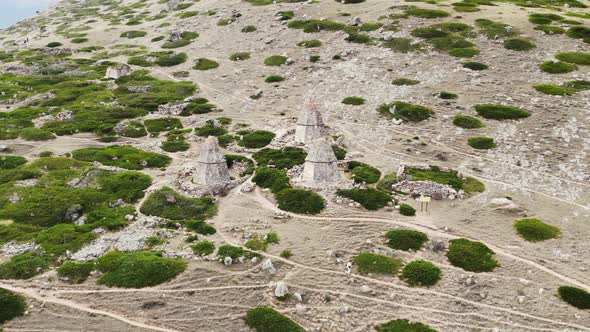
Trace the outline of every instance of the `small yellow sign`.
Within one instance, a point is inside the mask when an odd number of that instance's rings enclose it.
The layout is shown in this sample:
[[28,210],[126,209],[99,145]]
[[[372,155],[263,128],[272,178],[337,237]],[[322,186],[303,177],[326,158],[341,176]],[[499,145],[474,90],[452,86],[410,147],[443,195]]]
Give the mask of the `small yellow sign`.
[[431,201],[431,197],[429,196],[420,196],[419,199],[420,202],[425,203],[429,203]]

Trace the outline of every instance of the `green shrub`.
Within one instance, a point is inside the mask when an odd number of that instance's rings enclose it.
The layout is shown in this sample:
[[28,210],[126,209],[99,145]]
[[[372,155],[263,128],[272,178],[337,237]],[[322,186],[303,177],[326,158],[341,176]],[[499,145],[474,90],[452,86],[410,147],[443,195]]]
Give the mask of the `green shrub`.
[[504,41],[504,48],[511,50],[520,51],[527,51],[536,48],[536,45],[532,42],[526,39],[522,38],[512,38]]
[[575,287],[569,286],[562,286],[558,288],[558,294],[560,298],[569,304],[579,309],[584,310],[590,309],[590,293],[583,289]]
[[344,160],[346,156],[347,152],[346,149],[336,145],[333,145],[332,148],[333,151],[335,156],[336,156],[337,160]]
[[415,260],[405,265],[401,273],[401,278],[411,286],[433,286],[440,280],[442,272],[437,266],[432,263],[428,261],[422,260]]
[[183,140],[168,140],[164,142],[163,142],[161,146],[161,149],[167,152],[172,152],[185,151],[189,149],[190,148],[190,144]]
[[217,211],[213,198],[207,196],[199,198],[193,198],[184,196],[177,193],[172,189],[168,187],[164,187],[154,192],[145,200],[140,209],[141,212],[147,215],[156,216],[173,220],[178,220],[205,219],[214,215]]
[[300,165],[303,164],[307,155],[303,149],[294,147],[286,147],[281,149],[277,149],[265,148],[253,154],[252,156],[259,166],[268,166],[270,161],[272,161],[274,166],[279,169],[289,169],[296,165]]
[[417,43],[411,38],[394,38],[390,40],[382,42],[382,46],[390,49],[395,52],[400,53],[404,53],[415,52],[423,50],[424,44],[422,43]]
[[200,13],[197,11],[184,11],[186,12],[179,13],[177,16],[182,19],[184,19],[192,17],[197,15]]
[[356,33],[350,33],[345,39],[346,41],[359,44],[366,44],[370,42],[371,41],[371,37],[370,36],[366,34]]
[[134,138],[146,136],[147,132],[143,124],[139,121],[131,120],[127,125],[121,133],[121,136],[128,137],[134,137]]
[[478,62],[465,62],[461,65],[465,68],[467,68],[475,71],[479,71],[483,70],[488,69],[488,66],[485,64]]
[[229,57],[230,60],[235,61],[241,61],[249,59],[251,55],[250,54],[249,52],[238,52],[231,54]]
[[517,35],[518,31],[511,26],[510,25],[485,19],[476,19],[475,24],[480,28],[480,32],[484,35],[489,39],[495,39],[505,37],[509,37]]
[[566,34],[568,37],[587,40],[590,36],[590,28],[582,26],[575,26],[568,29]]
[[274,15],[276,16],[282,21],[289,20],[293,18],[294,18],[295,15],[293,11],[281,11],[276,13],[278,14]]
[[109,166],[115,166],[133,170],[140,170],[146,168],[161,168],[166,166],[171,162],[171,158],[160,154],[148,152],[129,146],[123,146],[114,145],[102,148],[86,148],[72,151],[72,157],[75,159],[90,162],[96,161]]
[[51,42],[47,44],[46,47],[53,48],[62,46],[63,44],[59,42]]
[[20,131],[19,136],[24,139],[28,141],[43,141],[47,140],[54,139],[56,138],[54,134],[48,131],[42,129],[30,127],[29,128],[25,128]]
[[516,220],[513,225],[518,234],[519,235],[526,240],[532,242],[537,242],[560,237],[560,230],[558,227],[547,224],[538,219],[532,218],[528,218],[526,219]]
[[27,159],[23,157],[19,156],[0,155],[0,169],[13,169],[17,167],[26,163],[27,163]]
[[275,196],[279,209],[295,213],[310,214],[316,214],[321,212],[325,206],[325,201],[323,197],[314,192],[302,189],[289,188],[279,191]]
[[347,105],[362,105],[365,103],[365,99],[363,97],[355,96],[350,96],[345,98],[340,102]]
[[156,43],[154,42],[158,42],[163,40],[166,38],[163,36],[157,36],[159,37],[152,38],[150,41]]
[[164,49],[171,49],[183,47],[190,44],[192,42],[189,40],[182,39],[174,41],[169,41],[161,45],[163,46],[160,46]]
[[377,187],[377,189],[390,193],[392,192],[392,186],[399,181],[397,177],[397,174],[393,173],[389,173],[389,174],[384,175],[382,179],[378,182]]
[[70,283],[79,284],[83,282],[87,279],[94,268],[93,263],[82,262],[82,263],[70,261],[61,265],[57,270],[58,276],[61,278],[67,278]]
[[259,167],[256,171],[252,181],[262,188],[268,188],[274,193],[278,193],[284,189],[289,188],[289,179],[287,175],[285,170],[273,168]]
[[274,55],[269,57],[264,60],[264,64],[270,66],[279,66],[285,64],[287,59],[289,59],[287,57],[279,55]]
[[559,15],[555,14],[535,13],[529,15],[529,22],[533,23],[534,24],[549,24],[553,22],[554,21],[559,21],[563,19],[563,17]]
[[143,37],[147,35],[147,32],[143,31],[125,31],[127,32],[123,32],[120,36],[122,38],[127,38],[131,39]]
[[251,250],[258,251],[266,251],[268,244],[267,242],[259,238],[253,238],[249,240],[243,245],[247,248]]
[[500,105],[494,104],[480,104],[474,106],[477,113],[481,116],[488,119],[502,120],[507,119],[517,119],[529,117],[530,113],[526,110],[520,108],[509,106]]
[[534,28],[534,30],[538,30],[543,32],[548,35],[558,34],[562,34],[565,33],[565,29],[562,28],[558,26],[550,25],[536,25]]
[[377,332],[438,332],[427,325],[417,322],[411,322],[407,320],[403,319],[396,319],[398,320],[393,320],[381,325],[376,328]]
[[251,25],[249,25],[245,26],[245,27],[241,29],[241,32],[245,33],[249,33],[252,32],[257,31],[257,28],[255,26]]
[[485,191],[485,185],[480,181],[475,178],[471,177],[467,177],[462,181],[464,182],[463,187],[463,189],[466,194],[479,193]]
[[83,245],[95,238],[95,233],[81,232],[72,224],[57,224],[38,233],[34,241],[43,249],[43,251],[51,255],[58,256],[63,255],[66,251],[75,252],[82,248]]
[[280,313],[269,307],[259,307],[248,310],[244,319],[246,324],[257,332],[306,332],[303,328],[295,322]]
[[3,308],[0,311],[0,324],[2,324],[17,317],[24,315],[27,306],[26,303],[25,298],[13,292],[3,288],[0,288],[0,308]]
[[540,84],[532,86],[534,89],[539,92],[550,95],[569,96],[570,96],[574,94],[579,91],[578,90],[568,87],[560,86],[552,84]]
[[450,50],[449,50],[448,54],[452,56],[463,58],[470,58],[480,54],[480,52],[478,49],[471,47],[467,47],[463,48],[454,48]]
[[411,206],[405,203],[401,203],[399,206],[399,213],[405,216],[415,216],[416,212],[416,210]]
[[172,279],[185,270],[187,263],[180,259],[163,258],[152,252],[142,251],[136,252],[124,253],[114,256],[110,256],[108,264],[100,261],[104,256],[98,258],[98,267],[100,271],[104,273],[97,282],[111,287],[136,288],[155,286]]
[[209,255],[213,253],[215,249],[215,244],[209,241],[201,241],[191,246],[192,249],[195,254],[200,255]]
[[144,196],[144,192],[151,184],[151,177],[143,173],[130,171],[126,171],[124,172],[118,172],[110,174],[107,176],[101,176],[97,181],[102,191],[112,194],[114,197],[122,199],[128,203],[133,203],[135,202]]
[[71,43],[78,44],[84,43],[88,41],[90,39],[86,38],[75,38],[71,40]]
[[194,64],[193,69],[198,70],[208,70],[213,69],[219,67],[219,63],[213,60],[205,58],[199,58],[195,61],[195,66]]
[[308,48],[320,47],[322,44],[323,43],[319,40],[315,40],[315,39],[313,40],[305,40],[298,43],[297,42],[297,46]]
[[218,248],[218,256],[223,257],[231,257],[232,259],[236,259],[245,255],[243,248],[234,246],[228,244],[224,245],[223,245]]
[[399,79],[394,79],[392,82],[393,85],[401,86],[404,85],[416,85],[420,83],[420,81],[406,78],[397,78]]
[[397,274],[402,265],[401,259],[396,258],[383,255],[376,254],[369,252],[364,251],[353,257],[352,262],[357,266],[357,270],[362,274],[372,273],[393,275]]
[[0,264],[0,279],[28,279],[43,272],[48,269],[49,263],[48,258],[40,255],[34,252],[16,255],[10,258],[10,260]]
[[414,230],[404,229],[397,229],[386,232],[385,236],[388,240],[387,244],[390,248],[394,249],[403,250],[418,250],[428,241],[428,237],[425,233]]
[[177,118],[169,117],[164,118],[154,119],[146,119],[144,122],[146,128],[148,132],[153,133],[157,133],[165,131],[168,131],[176,129],[182,129],[183,127],[182,122]]
[[170,67],[178,65],[185,62],[188,58],[188,56],[184,53],[181,53],[177,54],[165,55],[160,57],[159,56],[155,63],[159,66],[164,67]]
[[463,189],[463,181],[459,177],[457,172],[453,170],[443,171],[438,167],[434,166],[430,166],[430,169],[423,169],[408,167],[406,167],[404,173],[409,176],[411,176],[412,181],[430,181],[442,184],[450,185],[452,187],[457,190]]
[[[414,122],[418,122],[426,120],[430,118],[434,112],[430,109],[426,107],[398,101],[392,103],[386,104],[382,104],[378,109],[379,113],[389,118],[394,118],[401,119],[405,121]],[[391,113],[391,109],[395,109],[393,113]]]
[[458,95],[457,94],[445,91],[441,91],[441,92],[437,94],[439,98],[447,100],[457,99],[458,97]]
[[350,199],[360,204],[368,210],[377,210],[386,206],[391,200],[390,195],[384,192],[371,188],[367,188],[363,189],[345,189],[337,191],[337,195],[346,198]]
[[476,136],[478,137],[472,137],[468,138],[468,145],[475,149],[491,149],[496,147],[496,144],[493,138],[481,136]]
[[280,254],[280,257],[288,259],[289,258],[293,255],[291,251],[292,250],[286,249],[284,250],[282,250]]
[[354,182],[359,183],[373,184],[378,182],[381,176],[381,172],[377,169],[371,166],[367,165],[358,166],[353,168],[351,173],[353,177]]
[[473,129],[480,128],[484,127],[484,123],[478,119],[470,116],[462,115],[456,115],[453,120],[453,124],[459,127],[466,129]]
[[573,72],[577,69],[577,65],[559,61],[548,61],[543,63],[538,67],[543,71],[552,74],[556,74]]
[[590,90],[590,81],[584,80],[572,80],[574,81],[569,81],[563,84],[564,87],[572,88],[578,91],[589,90]]
[[428,19],[447,17],[451,15],[448,12],[440,10],[429,9],[417,8],[409,8],[411,9],[406,9],[405,12],[408,15],[423,18],[430,18]]
[[494,252],[481,242],[466,240],[468,239],[455,239],[450,241],[450,244],[447,256],[451,264],[467,271],[476,272],[491,272],[498,264],[494,256]]
[[338,0],[337,2],[345,4],[352,4],[361,3],[365,1],[366,0]]
[[238,141],[238,145],[248,148],[261,148],[269,144],[276,135],[272,132],[261,130],[246,132],[238,132],[243,137]]
[[280,240],[278,234],[275,232],[269,232],[266,236],[266,243],[273,244],[278,244]]
[[590,65],[590,53],[586,52],[579,52],[573,51],[571,52],[561,52],[556,55],[556,58],[561,61],[574,64],[583,65]]
[[275,75],[271,75],[265,78],[265,82],[268,83],[274,83],[281,82],[285,80],[285,78],[284,76],[273,74]]
[[214,124],[207,123],[207,124],[201,127],[199,127],[195,128],[195,135],[199,136],[200,137],[219,136],[227,134],[227,129],[223,127],[219,126],[215,126]]
[[314,33],[322,31],[338,31],[343,30],[346,26],[345,24],[325,19],[323,20],[312,19],[307,21],[300,20],[296,20],[289,22],[288,27],[298,29],[303,29],[303,32],[308,33]]
[[216,233],[216,229],[212,226],[207,223],[207,222],[200,220],[189,220],[183,222],[187,229],[188,229],[202,235],[211,235]]

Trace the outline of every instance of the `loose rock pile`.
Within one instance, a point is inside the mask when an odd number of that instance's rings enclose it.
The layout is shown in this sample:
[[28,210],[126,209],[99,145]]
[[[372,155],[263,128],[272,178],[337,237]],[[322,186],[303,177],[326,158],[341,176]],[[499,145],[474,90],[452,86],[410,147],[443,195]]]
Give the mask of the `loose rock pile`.
[[418,196],[422,195],[431,197],[436,200],[447,199],[453,200],[458,199],[463,199],[465,193],[461,190],[457,191],[451,186],[428,181],[417,181],[403,180],[392,185],[393,190],[414,196]]

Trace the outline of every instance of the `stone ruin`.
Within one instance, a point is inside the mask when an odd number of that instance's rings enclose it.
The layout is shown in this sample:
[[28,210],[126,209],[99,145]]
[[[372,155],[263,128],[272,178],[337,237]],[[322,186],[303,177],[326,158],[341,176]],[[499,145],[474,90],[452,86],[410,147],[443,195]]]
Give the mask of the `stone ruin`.
[[129,66],[125,65],[119,65],[115,66],[109,66],[107,70],[105,76],[106,79],[118,79],[129,74],[131,71]]
[[305,160],[301,176],[301,180],[303,183],[312,185],[315,184],[320,186],[325,184],[336,183],[342,180],[342,178],[338,170],[337,163],[337,159],[333,151],[331,144],[324,138],[319,138],[314,141],[311,144],[310,150]]
[[230,181],[231,179],[225,157],[224,156],[219,147],[217,138],[213,136],[209,136],[201,148],[200,154],[197,160],[197,166],[195,167],[193,181],[194,183],[204,185],[213,185],[226,183]]
[[300,116],[297,122],[295,134],[295,142],[301,144],[308,144],[321,137],[326,136],[326,130],[320,113],[317,106],[313,101],[310,101],[304,105]]
[[459,199],[463,199],[465,193],[461,190],[457,191],[451,186],[429,181],[420,181],[402,180],[392,185],[392,189],[397,192],[408,194],[412,196],[420,196],[420,195],[432,197],[432,199],[437,200],[448,199],[452,200]]

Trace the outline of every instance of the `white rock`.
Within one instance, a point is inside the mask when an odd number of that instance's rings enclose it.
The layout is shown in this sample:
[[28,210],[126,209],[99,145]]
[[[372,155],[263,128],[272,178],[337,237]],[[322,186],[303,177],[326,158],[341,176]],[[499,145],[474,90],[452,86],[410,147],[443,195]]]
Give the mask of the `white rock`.
[[274,293],[275,297],[280,298],[282,298],[289,294],[289,292],[288,287],[286,283],[282,281],[279,281],[276,285],[276,287]]
[[273,264],[271,260],[267,258],[262,264],[262,271],[272,274],[276,273],[276,269]]

